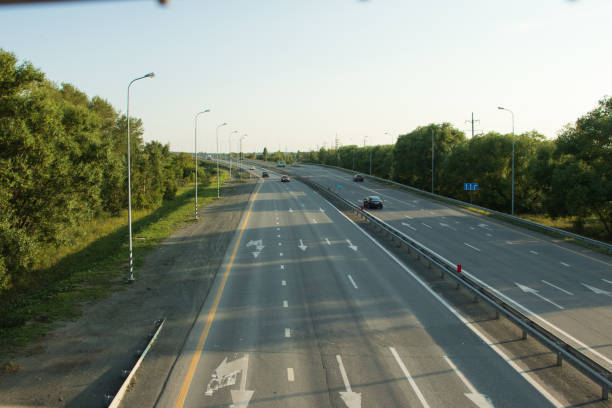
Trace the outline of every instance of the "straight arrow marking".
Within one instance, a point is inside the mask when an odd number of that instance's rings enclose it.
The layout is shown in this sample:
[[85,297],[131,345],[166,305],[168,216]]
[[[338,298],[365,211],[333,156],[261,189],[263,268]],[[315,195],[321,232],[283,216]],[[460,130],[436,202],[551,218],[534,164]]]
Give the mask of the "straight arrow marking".
[[340,355],[336,355],[339,367],[346,391],[344,392],[340,392],[340,396],[348,408],[361,408],[361,393],[356,393],[352,391],[345,368],[344,367]]
[[490,399],[486,395],[478,393],[474,386],[471,383],[447,356],[443,356],[444,359],[468,389],[470,393],[465,393],[464,395],[480,408],[492,408],[494,407]]
[[581,284],[592,291],[596,294],[601,294],[612,297],[612,293],[608,291],[597,288],[586,284],[581,282]]
[[326,243],[330,246],[331,246],[331,243],[328,238],[325,238]]
[[565,308],[557,304],[551,300],[539,294],[537,290],[534,289],[524,285],[518,284],[520,283],[515,282],[515,286],[516,284],[523,292],[532,294],[553,305],[558,308],[562,310]]
[[421,403],[424,408],[430,408],[430,407],[408,370],[394,347],[389,347],[390,350],[399,366],[412,387]]
[[544,280],[542,280],[542,282],[565,293],[569,295],[574,295],[573,293],[559,287],[555,285]]

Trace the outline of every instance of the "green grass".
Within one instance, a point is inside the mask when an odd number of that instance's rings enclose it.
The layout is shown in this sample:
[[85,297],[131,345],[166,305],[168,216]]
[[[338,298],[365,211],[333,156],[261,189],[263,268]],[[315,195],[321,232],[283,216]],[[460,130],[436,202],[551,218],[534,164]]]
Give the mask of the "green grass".
[[[78,237],[78,241],[69,247],[49,248],[42,253],[40,262],[27,288],[21,288],[3,294],[0,303],[0,361],[6,360],[16,349],[42,336],[54,327],[58,322],[78,318],[83,306],[107,295],[111,291],[124,289],[129,273],[128,256],[129,252],[127,214],[116,217],[105,217],[94,220]],[[187,222],[194,222],[194,186],[181,188],[173,200],[164,202],[159,209],[134,211],[132,220],[135,273],[138,279],[138,267],[143,264],[147,253]],[[216,178],[208,184],[198,186],[198,209],[217,199]],[[227,180],[227,172],[221,172],[221,182]]]

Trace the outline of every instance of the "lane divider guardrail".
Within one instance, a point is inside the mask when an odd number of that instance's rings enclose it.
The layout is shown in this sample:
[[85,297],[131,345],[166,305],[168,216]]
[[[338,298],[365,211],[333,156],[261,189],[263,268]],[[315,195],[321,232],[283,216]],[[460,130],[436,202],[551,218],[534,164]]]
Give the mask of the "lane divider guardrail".
[[[494,214],[502,218],[535,228],[558,234],[565,237],[574,239],[611,251],[612,251],[612,245],[607,243],[559,229],[541,224],[508,214],[455,199],[426,191],[390,180],[365,174],[360,173],[364,178],[368,178],[385,183],[389,183],[405,189],[443,201],[449,202],[462,207],[469,207]],[[331,168],[352,174],[358,173],[341,167],[315,163],[311,163],[314,165]]]
[[[297,176],[293,173],[293,178],[305,184],[321,195],[338,208],[338,203],[357,214],[380,229],[385,231],[393,238],[399,241],[433,265],[437,267],[473,294],[477,298],[490,305],[496,311],[496,316],[503,315],[522,331],[522,338],[526,339],[528,334],[557,355],[557,365],[561,367],[563,359],[602,388],[601,400],[608,400],[609,392],[612,388],[612,373],[607,369],[535,322],[518,310],[492,293],[486,288],[462,273],[460,265],[452,265],[419,243],[393,227],[364,211],[360,207],[320,184],[307,177]],[[257,163],[261,167],[268,167]]]

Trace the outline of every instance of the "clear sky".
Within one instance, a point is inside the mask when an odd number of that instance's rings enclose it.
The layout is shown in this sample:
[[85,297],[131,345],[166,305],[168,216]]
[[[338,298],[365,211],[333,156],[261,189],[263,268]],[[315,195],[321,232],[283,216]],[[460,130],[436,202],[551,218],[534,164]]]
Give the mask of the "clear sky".
[[562,127],[595,107],[600,98],[611,94],[612,70],[611,34],[612,0],[367,0],[171,0],[165,8],[153,0],[137,0],[0,7],[0,48],[15,53],[20,60],[30,60],[55,83],[69,82],[91,96],[100,95],[123,113],[126,108],[126,88],[130,80],[154,70],[156,78],[136,82],[131,89],[131,113],[145,121],[145,139],[170,143],[172,151],[194,151],[194,115],[204,107],[212,111],[200,116],[198,127],[198,151],[216,151],[215,128],[220,123],[229,122],[220,129],[221,151],[228,151],[228,133],[247,134],[242,151],[303,150],[332,145],[337,134],[342,145],[357,144],[389,144],[394,136],[432,122],[448,122],[467,132],[472,111],[479,120],[477,131],[511,132],[511,114],[497,109],[498,104],[515,111],[517,133],[534,129],[553,139]]

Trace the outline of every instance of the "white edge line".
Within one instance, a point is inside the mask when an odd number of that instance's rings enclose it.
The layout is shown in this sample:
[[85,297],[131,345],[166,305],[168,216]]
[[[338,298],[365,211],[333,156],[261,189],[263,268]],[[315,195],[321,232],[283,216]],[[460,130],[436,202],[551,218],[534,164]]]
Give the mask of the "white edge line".
[[[492,341],[469,322],[457,311],[448,303],[436,293],[420,278],[398,259],[379,243],[369,234],[336,208],[332,206],[339,214],[345,218],[382,250],[403,269],[410,275],[427,291],[479,337],[518,373],[557,408],[565,407],[565,404],[562,404],[534,379],[530,374],[525,372],[513,361],[496,345]],[[484,286],[488,287],[500,295],[498,291],[468,274],[464,271],[464,273],[476,280]],[[508,300],[522,308],[522,306],[508,298]],[[440,256],[441,259],[452,265],[448,260]],[[502,295],[506,299],[508,297]]]
[[354,287],[356,289],[358,289],[358,287],[353,279],[351,275],[347,275],[347,276],[351,283]]
[[400,367],[409,383],[415,392],[417,396],[423,407],[428,408],[430,407],[414,380],[410,374],[407,368],[394,347],[389,347],[389,348],[395,359],[397,363]]

